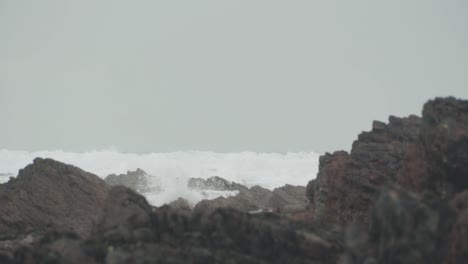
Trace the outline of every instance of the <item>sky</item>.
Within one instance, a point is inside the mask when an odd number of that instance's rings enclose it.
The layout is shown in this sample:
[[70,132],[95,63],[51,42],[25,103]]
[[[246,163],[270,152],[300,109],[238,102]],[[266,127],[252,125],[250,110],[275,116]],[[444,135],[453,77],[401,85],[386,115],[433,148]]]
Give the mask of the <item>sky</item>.
[[112,148],[125,152],[162,152],[186,150],[210,150],[220,152],[255,151],[259,152],[324,151],[348,150],[361,131],[370,130],[373,119],[386,121],[389,115],[404,116],[421,113],[423,103],[437,96],[468,97],[468,0],[402,0],[382,1],[376,0],[336,1],[290,0],[286,1],[266,0],[200,0],[142,1],[0,0],[0,149],[81,151]]

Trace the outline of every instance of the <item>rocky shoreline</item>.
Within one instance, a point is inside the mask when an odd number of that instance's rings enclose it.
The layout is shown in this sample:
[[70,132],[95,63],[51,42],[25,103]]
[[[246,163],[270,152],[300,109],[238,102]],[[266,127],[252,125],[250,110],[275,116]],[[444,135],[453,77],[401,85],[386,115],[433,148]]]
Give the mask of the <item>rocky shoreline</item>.
[[192,188],[239,191],[235,196],[202,201],[193,207],[179,199],[167,206],[152,207],[139,192],[145,192],[144,171],[111,176],[105,181],[76,167],[48,159],[38,159],[20,171],[17,177],[0,186],[0,263],[347,263],[464,263],[468,257],[468,101],[451,98],[439,98],[424,104],[422,117],[412,116],[404,118],[390,117],[388,123],[374,121],[371,132],[363,132],[353,144],[351,152],[339,151],[321,156],[318,175],[306,186],[287,186],[270,191],[257,186],[249,188],[220,178],[194,179],[189,182]]

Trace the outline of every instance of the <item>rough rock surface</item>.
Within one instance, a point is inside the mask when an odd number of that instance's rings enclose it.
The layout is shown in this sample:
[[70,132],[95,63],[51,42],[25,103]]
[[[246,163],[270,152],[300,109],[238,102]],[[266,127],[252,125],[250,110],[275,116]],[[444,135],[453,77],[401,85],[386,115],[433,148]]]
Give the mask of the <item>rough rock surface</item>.
[[202,190],[210,190],[225,191],[244,190],[248,188],[246,186],[237,183],[228,181],[225,179],[218,176],[214,176],[204,180],[206,179],[198,178],[193,178],[189,179],[188,183],[188,187],[191,189]]
[[124,187],[114,187],[110,192],[105,204],[103,217],[88,240],[84,241],[68,233],[53,233],[32,247],[24,247],[17,251],[13,258],[6,260],[12,263],[33,263],[37,262],[62,263],[125,263],[335,263],[342,248],[342,236],[340,232],[326,231],[316,226],[297,223],[272,215],[251,215],[231,209],[220,209],[209,212],[196,213],[182,212],[167,206],[153,210],[142,196]]
[[315,215],[317,220],[344,226],[352,221],[369,222],[368,213],[373,203],[378,197],[383,187],[388,183],[395,182],[400,171],[404,169],[405,154],[409,151],[410,147],[418,141],[419,132],[422,119],[414,115],[407,118],[399,118],[391,116],[388,124],[374,121],[372,132],[363,132],[353,144],[351,154],[341,151],[321,156],[319,163],[319,172],[316,179],[308,184],[307,195],[315,207]]
[[[132,189],[136,191],[141,193],[150,192],[157,192],[161,190],[159,184],[150,181],[150,176],[143,170],[138,168],[136,171],[129,171],[125,174],[118,175],[114,174],[108,175],[105,179],[106,183],[112,186],[124,186]],[[153,177],[153,181],[157,180]]]
[[185,199],[181,198],[178,198],[178,199],[168,204],[168,206],[174,209],[179,210],[191,210],[192,208],[192,207],[189,202]]
[[254,186],[250,188],[238,188],[239,192],[237,195],[228,197],[221,197],[211,200],[203,200],[196,204],[194,210],[198,211],[209,210],[213,210],[219,208],[231,208],[245,212],[274,212],[288,214],[303,210],[308,206],[308,201],[305,195],[305,187],[299,186],[286,185],[272,191],[258,186]]
[[423,112],[423,125],[421,131],[421,143],[425,151],[425,157],[427,160],[431,187],[435,188],[439,193],[445,197],[453,196],[454,193],[464,190],[468,188],[468,105],[468,101],[464,101],[453,98],[439,98],[425,104]]
[[454,214],[449,208],[447,203],[442,202],[438,197],[430,196],[425,197],[403,189],[397,186],[393,186],[383,191],[376,203],[372,212],[369,230],[365,230],[361,227],[355,226],[349,228],[346,240],[348,250],[343,259],[343,263],[417,263],[442,263],[449,253],[447,239],[454,221]]
[[333,223],[346,229],[346,252],[340,263],[464,263],[468,256],[468,184],[468,101],[451,98],[438,98],[425,104],[422,118],[415,117],[401,118],[390,117],[389,124],[374,122],[372,131],[362,133],[354,143],[351,153],[338,152],[321,156],[318,177],[307,185],[307,196],[311,202],[311,206],[313,221]]
[[36,158],[33,164],[29,165],[20,171],[18,176],[7,183],[0,185],[0,248],[10,248],[22,243],[29,243],[46,231],[52,229],[68,230],[77,234],[81,237],[87,237],[93,226],[98,220],[101,213],[101,208],[108,192],[108,188],[104,181],[97,177],[78,168],[48,159]]

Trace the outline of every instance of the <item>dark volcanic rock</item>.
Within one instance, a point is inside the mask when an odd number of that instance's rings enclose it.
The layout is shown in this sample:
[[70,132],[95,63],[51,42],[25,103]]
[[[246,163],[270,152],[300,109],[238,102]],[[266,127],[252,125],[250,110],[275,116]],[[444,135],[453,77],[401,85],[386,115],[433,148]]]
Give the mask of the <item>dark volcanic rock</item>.
[[457,194],[454,198],[450,203],[452,207],[456,214],[456,221],[452,228],[448,243],[449,243],[449,253],[444,262],[448,264],[463,263],[468,259],[468,190],[465,190],[464,192]]
[[[150,213],[152,212],[152,208],[143,196],[123,186],[115,186],[110,190],[103,207],[103,213],[99,223],[95,229],[95,233],[102,233],[104,237],[114,239],[124,239],[139,232],[139,228],[151,225]],[[117,234],[124,236],[121,238],[116,238],[114,230],[119,232]]]
[[257,211],[258,212],[276,212],[284,214],[288,214],[304,210],[307,207],[308,203],[305,193],[305,187],[299,186],[286,185],[272,191],[258,186],[254,186],[250,188],[239,188],[239,192],[237,195],[228,197],[221,197],[211,200],[203,200],[195,205],[194,210],[198,211],[202,210],[213,210],[219,208],[231,208],[245,212]]
[[[147,202],[144,197],[127,187],[117,186],[110,188],[99,178],[72,166],[51,160],[36,159],[34,163],[21,171],[18,178],[4,185],[0,185],[2,207],[0,212],[2,243],[11,245],[12,238],[28,240],[9,247],[4,247],[0,254],[1,263],[267,263],[335,263],[342,249],[342,236],[340,232],[320,228],[312,224],[299,223],[271,214],[258,214],[254,215],[230,209],[217,209],[194,212],[167,206],[152,208]],[[279,201],[284,202],[302,195],[293,185],[276,190]],[[262,191],[271,195],[275,193],[259,187],[253,187],[258,198],[263,203],[268,201],[267,197],[261,197]],[[32,232],[42,234],[32,240],[26,236]]]
[[150,175],[149,175],[144,171],[140,169],[135,170],[137,171],[128,171],[127,174],[122,174],[118,175],[114,174],[108,175],[105,179],[106,183],[112,186],[124,186],[132,189],[136,191],[141,193],[148,192],[156,192],[161,191],[161,187],[157,184],[151,184],[149,179]]
[[192,189],[203,190],[213,190],[224,191],[243,190],[248,188],[238,183],[228,181],[222,178],[217,176],[213,176],[205,180],[206,179],[198,178],[193,178],[189,179],[188,183],[188,187]]
[[448,252],[447,238],[454,220],[454,215],[446,203],[441,202],[437,197],[422,197],[418,194],[406,191],[398,187],[393,187],[384,191],[377,201],[371,216],[371,224],[368,231],[355,226],[349,229],[347,238],[348,254],[343,258],[343,263],[415,263],[442,263]]
[[290,213],[304,210],[309,203],[305,195],[305,187],[299,186],[286,185],[282,187],[274,189],[273,191],[257,186],[249,188],[243,185],[233,182],[228,181],[220,177],[217,176],[206,179],[196,178],[191,178],[188,183],[189,188],[204,191],[208,190],[223,191],[238,191],[239,193],[233,196],[227,197],[220,197],[210,200],[203,200],[195,205],[194,210],[213,210],[219,208],[230,208],[246,212],[253,211],[265,211],[269,212],[273,211],[278,212]]
[[306,187],[302,186],[295,186],[287,184],[287,185],[274,189],[272,197],[269,200],[267,205],[275,211],[279,210],[285,212],[295,212],[304,210],[307,205],[308,207],[308,201],[306,195]]
[[89,239],[81,242],[77,238],[59,234],[50,240],[41,242],[32,247],[23,248],[16,253],[12,263],[34,263],[27,261],[33,259],[38,262],[63,263],[80,263],[85,260],[89,263],[335,263],[342,249],[342,236],[340,232],[323,230],[316,226],[296,223],[273,215],[251,215],[230,209],[220,209],[208,212],[195,213],[181,212],[168,206],[152,210],[143,197],[124,187],[113,187],[105,204],[105,215]]
[[78,168],[48,159],[36,158],[34,163],[19,171],[19,175],[5,184],[0,185],[0,248],[10,248],[16,246],[17,242],[32,242],[36,237],[50,229],[70,230],[82,237],[87,237],[93,226],[98,220],[101,214],[101,208],[107,195],[108,188],[104,181],[97,177]]
[[326,154],[320,158],[319,172],[315,181],[308,184],[308,196],[315,208],[314,214],[317,220],[344,226],[353,221],[367,222],[370,209],[383,187],[389,183],[396,182],[401,171],[405,169],[405,160],[406,154],[418,141],[419,131],[422,119],[414,115],[407,118],[399,118],[391,116],[388,124],[374,122],[372,132],[362,132],[354,143],[350,154],[343,151],[332,154]]
[[189,202],[185,199],[181,198],[178,198],[178,199],[168,204],[168,206],[174,209],[179,210],[191,210],[192,208],[192,207]]
[[423,112],[423,126],[421,132],[421,139],[425,152],[429,167],[430,175],[430,183],[433,188],[438,190],[443,196],[450,196],[454,193],[468,188],[468,101],[458,100],[454,98],[439,98],[425,104]]
[[362,133],[354,143],[351,153],[338,152],[321,156],[318,176],[307,187],[307,196],[311,202],[312,214],[315,221],[333,223],[343,227],[348,226],[347,253],[342,262],[347,263],[465,263],[468,256],[468,212],[467,208],[468,200],[467,190],[468,186],[468,101],[459,100],[452,98],[439,98],[425,104],[422,119],[414,116],[403,118],[390,117],[389,124],[374,122],[372,131]]

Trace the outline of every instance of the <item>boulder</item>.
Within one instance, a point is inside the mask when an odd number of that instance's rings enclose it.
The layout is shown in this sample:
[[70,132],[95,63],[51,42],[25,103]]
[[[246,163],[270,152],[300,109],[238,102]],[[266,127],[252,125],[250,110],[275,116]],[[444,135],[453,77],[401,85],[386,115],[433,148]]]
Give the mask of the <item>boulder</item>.
[[118,175],[114,174],[108,175],[105,179],[106,183],[112,186],[124,186],[134,190],[140,193],[151,192],[157,192],[161,191],[161,187],[156,178],[148,174],[143,170],[138,168],[136,171],[129,171],[125,174]]
[[190,189],[201,190],[206,190],[227,191],[233,191],[237,190],[238,191],[248,189],[245,186],[237,183],[228,181],[225,179],[218,176],[214,176],[207,179],[197,178],[190,178],[188,182],[188,186]]
[[284,214],[290,214],[296,212],[303,211],[308,205],[308,201],[306,197],[306,188],[302,186],[285,185],[272,191],[258,186],[254,186],[250,188],[239,188],[239,192],[237,195],[228,197],[221,197],[211,200],[203,200],[195,205],[194,210],[213,210],[219,208],[230,208],[246,212],[274,212]]
[[72,232],[83,238],[88,237],[95,223],[99,220],[102,210],[101,210],[108,193],[108,187],[103,180],[96,176],[73,166],[64,164],[50,159],[36,158],[33,163],[20,170],[18,176],[7,183],[0,185],[0,249],[9,250],[21,244],[30,243],[38,238],[44,233],[52,229],[64,230]]

